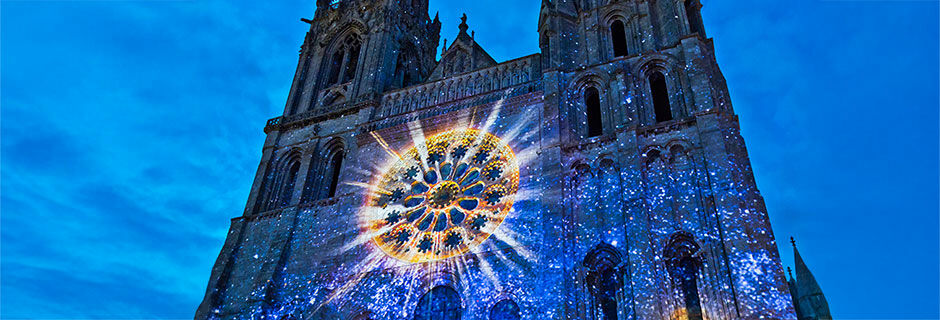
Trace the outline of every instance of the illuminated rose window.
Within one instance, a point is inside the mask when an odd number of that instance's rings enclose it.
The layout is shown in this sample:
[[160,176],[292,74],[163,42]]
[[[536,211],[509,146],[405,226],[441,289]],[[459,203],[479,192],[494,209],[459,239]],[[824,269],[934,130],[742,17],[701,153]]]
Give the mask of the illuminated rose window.
[[368,225],[376,235],[373,239],[377,246],[392,257],[409,262],[422,262],[439,260],[463,254],[487,239],[503,221],[512,207],[519,181],[519,168],[512,149],[496,136],[473,129],[448,131],[429,138],[423,143],[409,150],[379,178],[368,204],[373,208]]

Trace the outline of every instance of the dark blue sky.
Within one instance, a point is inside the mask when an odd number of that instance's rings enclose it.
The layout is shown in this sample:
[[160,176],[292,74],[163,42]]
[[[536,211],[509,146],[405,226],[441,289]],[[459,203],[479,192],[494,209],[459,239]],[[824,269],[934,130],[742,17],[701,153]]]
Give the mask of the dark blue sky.
[[[314,1],[3,1],[0,22],[2,132],[2,218],[2,270],[0,317],[74,319],[191,318],[203,295],[211,267],[227,233],[228,219],[241,214],[260,156],[264,121],[281,113],[306,27],[298,18],[312,16]],[[938,318],[938,53],[938,3],[934,1],[751,1],[703,0],[707,32],[715,39],[719,63],[725,73],[753,163],[787,265],[792,265],[792,252],[785,238],[796,235],[803,255],[825,291],[836,318]],[[536,22],[540,1],[477,0],[460,2],[432,0],[432,12],[440,10],[444,27],[442,38],[454,38],[460,13],[467,12],[478,41],[499,61],[537,52]]]

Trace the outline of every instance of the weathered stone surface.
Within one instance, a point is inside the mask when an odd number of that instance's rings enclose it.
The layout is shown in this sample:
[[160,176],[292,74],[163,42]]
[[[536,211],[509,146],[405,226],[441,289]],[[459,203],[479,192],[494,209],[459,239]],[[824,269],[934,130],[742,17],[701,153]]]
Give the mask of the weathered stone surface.
[[[543,1],[538,28],[542,52],[497,64],[465,28],[444,51],[444,61],[435,60],[441,22],[427,16],[427,1],[321,0],[303,45],[294,83],[282,116],[267,122],[263,154],[244,214],[231,222],[231,230],[212,272],[206,295],[196,314],[196,319],[697,319],[796,319],[763,200],[755,184],[747,153],[710,40],[700,25],[699,1]],[[462,161],[483,172],[509,158],[504,155],[474,160],[476,148],[459,152],[456,145],[441,146],[440,160],[433,160],[427,138],[453,130],[476,129],[496,136],[512,149],[518,177],[497,170],[488,177],[456,176],[455,166]],[[377,247],[375,237],[402,236],[401,250],[424,250],[419,240],[428,237],[430,251],[465,245],[475,226],[493,234],[464,254],[440,260],[401,261]],[[409,214],[422,207],[417,185],[426,183],[430,188],[450,174],[467,197],[480,194],[480,202],[458,205],[451,191],[428,208],[450,220],[429,215],[426,230],[420,227],[423,215],[410,222]],[[475,179],[487,179],[487,186],[518,178],[518,187],[497,195],[469,189]],[[493,218],[481,209],[509,198],[514,201],[504,221],[470,219],[474,215]],[[411,173],[396,164],[413,155],[422,165]],[[381,185],[409,184],[400,192],[376,188],[382,177],[395,177]],[[418,234],[393,233],[391,227],[418,227]],[[623,23],[624,33],[615,34],[613,24]]]

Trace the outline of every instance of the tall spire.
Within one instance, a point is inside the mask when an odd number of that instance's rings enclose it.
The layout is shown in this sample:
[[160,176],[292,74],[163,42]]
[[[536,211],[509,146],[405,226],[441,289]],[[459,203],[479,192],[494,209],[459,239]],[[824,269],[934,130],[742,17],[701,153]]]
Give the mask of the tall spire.
[[798,297],[793,301],[797,306],[798,314],[800,320],[831,320],[832,318],[827,301],[820,286],[802,258],[796,246],[795,240],[791,237],[791,241],[794,251],[796,275],[796,283],[792,285],[793,279],[791,274],[791,294],[793,294],[794,287]]

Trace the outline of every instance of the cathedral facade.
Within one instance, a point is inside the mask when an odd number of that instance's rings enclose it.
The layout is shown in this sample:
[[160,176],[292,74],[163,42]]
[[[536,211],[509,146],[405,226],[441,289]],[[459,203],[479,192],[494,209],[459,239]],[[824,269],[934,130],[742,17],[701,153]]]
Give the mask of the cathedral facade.
[[503,62],[495,61],[475,39],[464,15],[457,35],[439,51],[441,21],[428,15],[428,0],[317,0],[317,9],[302,45],[296,73],[282,116],[267,121],[263,153],[245,210],[232,223],[195,319],[390,319],[574,319],[597,320],[636,319],[797,319],[796,313],[762,196],[756,186],[727,86],[716,62],[713,41],[706,36],[698,0],[543,0],[537,28],[541,52]]

